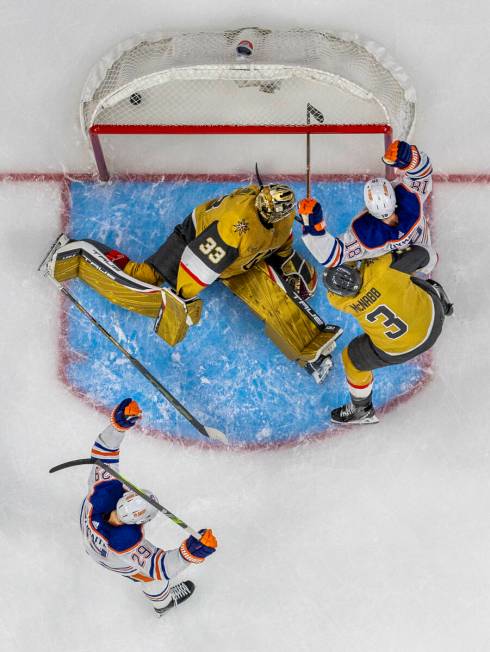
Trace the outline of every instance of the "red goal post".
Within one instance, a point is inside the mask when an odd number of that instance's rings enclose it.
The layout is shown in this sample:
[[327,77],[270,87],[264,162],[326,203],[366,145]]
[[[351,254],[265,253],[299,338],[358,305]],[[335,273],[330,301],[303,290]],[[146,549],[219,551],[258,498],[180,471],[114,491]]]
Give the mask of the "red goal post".
[[[353,35],[299,29],[279,31],[256,28],[244,28],[224,32],[177,34],[156,33],[138,36],[122,43],[107,54],[91,72],[84,87],[80,109],[82,128],[91,144],[101,180],[109,180],[109,174],[100,136],[107,134],[145,135],[156,134],[384,134],[386,146],[392,138],[409,139],[415,120],[415,92],[407,76],[381,46]],[[311,104],[325,116],[325,124],[319,124],[307,115],[307,104]]]

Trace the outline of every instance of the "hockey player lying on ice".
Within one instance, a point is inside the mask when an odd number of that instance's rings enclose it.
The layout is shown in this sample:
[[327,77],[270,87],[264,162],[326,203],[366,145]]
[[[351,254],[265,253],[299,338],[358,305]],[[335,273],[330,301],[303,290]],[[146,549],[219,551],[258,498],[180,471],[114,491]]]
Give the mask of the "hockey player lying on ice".
[[412,273],[427,266],[430,257],[426,248],[415,245],[404,251],[386,254],[377,258],[355,263],[344,264],[324,271],[324,283],[328,291],[328,298],[332,306],[355,317],[364,333],[352,340],[341,354],[350,394],[350,402],[330,412],[332,421],[343,424],[356,423],[374,423],[378,421],[372,403],[373,375],[372,370],[390,365],[406,362],[432,347],[440,335],[445,316],[452,314],[453,309],[442,287],[434,281],[412,277]]
[[420,273],[428,274],[434,269],[438,257],[431,246],[429,226],[424,214],[424,204],[432,189],[432,167],[428,156],[413,145],[397,140],[389,146],[382,160],[386,165],[400,169],[405,173],[400,181],[391,182],[384,178],[373,178],[364,185],[364,199],[366,207],[353,221],[345,233],[339,237],[335,237],[326,231],[321,205],[315,199],[304,199],[299,202],[299,212],[303,222],[303,240],[310,251],[321,264],[328,268],[333,268],[345,262],[377,257],[394,250],[404,249],[413,243],[425,247],[429,254],[428,262]]
[[[292,227],[295,215],[295,197],[291,188],[281,184],[271,184],[261,187],[253,185],[237,189],[227,195],[212,199],[198,206],[174,230],[164,243],[144,262],[131,261],[128,256],[101,243],[90,241],[69,241],[63,235],[57,243],[58,249],[49,263],[50,272],[59,282],[78,276],[111,301],[128,309],[158,318],[154,330],[172,346],[183,340],[189,325],[198,323],[201,313],[200,292],[218,279],[246,304],[266,324],[266,333],[289,359],[295,360],[321,383],[330,367],[328,355],[334,347],[334,340],[339,334],[326,329],[307,314],[313,310],[303,302],[314,294],[317,281],[316,270],[293,250]],[[157,288],[164,283],[163,291]]]
[[[190,537],[184,541],[178,549],[166,550],[157,547],[145,538],[143,524],[155,517],[158,512],[154,507],[132,491],[127,491],[121,482],[115,479],[101,467],[94,465],[89,476],[88,493],[82,504],[80,516],[80,525],[85,548],[88,555],[103,567],[140,584],[143,593],[150,602],[158,616],[189,598],[195,589],[193,582],[186,581],[170,586],[168,581],[194,563],[202,563],[206,557],[215,552],[218,542],[210,529],[201,530],[202,535],[200,540]],[[111,423],[97,438],[91,451],[92,458],[98,458],[118,471],[119,464],[119,449],[126,431],[133,426],[141,416],[141,410],[134,400],[126,398],[112,412]],[[149,496],[155,497],[145,490]]]

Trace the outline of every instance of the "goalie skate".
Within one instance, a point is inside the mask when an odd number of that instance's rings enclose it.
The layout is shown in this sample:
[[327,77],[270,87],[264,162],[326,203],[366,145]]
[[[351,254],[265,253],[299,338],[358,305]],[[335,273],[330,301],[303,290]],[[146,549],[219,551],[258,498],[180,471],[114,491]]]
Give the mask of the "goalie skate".
[[314,359],[306,363],[304,368],[314,379],[317,384],[321,384],[323,383],[333,367],[333,362],[331,354],[336,346],[336,341],[343,332],[342,328],[336,325],[330,324],[323,324],[322,331],[331,333],[331,337],[318,351]]
[[333,363],[331,355],[320,355],[316,360],[312,362],[308,362],[305,366],[305,370],[312,376],[317,384],[322,384],[330,372],[333,367]]
[[52,244],[47,254],[44,258],[39,267],[38,266],[38,271],[45,276],[49,276],[54,277],[54,265],[57,251],[71,240],[64,234],[60,234],[56,241]]
[[194,583],[190,581],[184,581],[171,587],[171,600],[168,605],[160,609],[156,608],[154,609],[157,616],[159,617],[174,607],[186,601],[193,593],[195,589]]

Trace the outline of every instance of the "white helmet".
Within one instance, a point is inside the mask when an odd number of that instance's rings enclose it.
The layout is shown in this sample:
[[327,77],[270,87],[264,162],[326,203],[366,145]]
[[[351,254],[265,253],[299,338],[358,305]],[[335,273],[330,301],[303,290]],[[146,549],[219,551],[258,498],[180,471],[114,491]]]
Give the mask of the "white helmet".
[[396,198],[395,193],[391,184],[386,178],[375,178],[368,181],[364,187],[364,198],[365,204],[370,214],[379,219],[386,219],[392,215],[396,207]]
[[[126,491],[118,501],[116,506],[116,510],[119,520],[126,524],[142,524],[148,522],[157,515],[158,511],[154,506],[149,503],[133,491]],[[155,501],[158,499],[147,489],[142,491]]]

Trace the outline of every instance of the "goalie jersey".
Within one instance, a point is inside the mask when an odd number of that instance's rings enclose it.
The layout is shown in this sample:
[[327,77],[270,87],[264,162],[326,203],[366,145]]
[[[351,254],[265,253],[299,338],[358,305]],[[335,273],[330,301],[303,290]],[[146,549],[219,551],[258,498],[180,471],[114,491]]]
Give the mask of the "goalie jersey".
[[273,253],[285,258],[292,253],[292,229],[294,214],[273,224],[266,224],[261,221],[255,206],[256,198],[260,190],[258,186],[252,185],[235,190],[227,195],[212,199],[197,206],[185,220],[175,228],[174,232],[160,248],[143,263],[129,262],[124,269],[127,274],[153,284],[162,280],[155,276],[155,270],[174,287],[178,295],[186,299],[194,297],[218,278],[228,279],[243,273]]
[[366,210],[362,211],[352,222],[344,234],[336,238],[327,232],[322,235],[304,234],[303,239],[309,250],[321,264],[328,268],[333,268],[343,263],[381,256],[391,251],[405,249],[412,244],[420,245],[428,250],[430,258],[426,267],[419,271],[430,274],[437,261],[437,256],[431,245],[431,241],[428,221],[424,213],[424,204],[432,190],[432,168],[428,155],[420,151],[420,160],[417,167],[405,173],[400,181],[393,184],[396,198],[396,214],[398,218],[398,225],[391,226],[373,216]]
[[[143,525],[128,525],[114,526],[107,522],[107,518],[116,507],[118,500],[126,490],[122,483],[113,477],[103,469],[95,464],[92,468],[89,478],[87,496],[82,503],[80,515],[80,524],[85,550],[97,563],[106,568],[136,581],[147,582],[172,578],[191,564],[182,557],[179,548],[166,551],[154,545],[145,538]],[[125,435],[109,425],[97,438],[91,451],[91,457],[100,459],[117,470],[119,465],[119,447]]]

